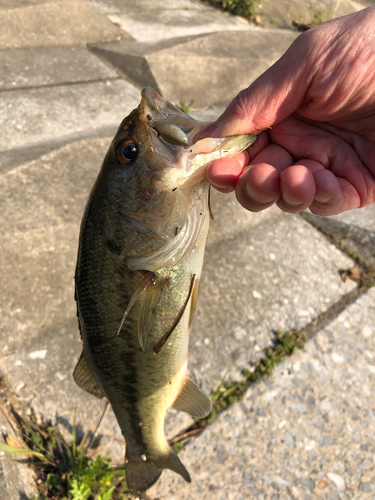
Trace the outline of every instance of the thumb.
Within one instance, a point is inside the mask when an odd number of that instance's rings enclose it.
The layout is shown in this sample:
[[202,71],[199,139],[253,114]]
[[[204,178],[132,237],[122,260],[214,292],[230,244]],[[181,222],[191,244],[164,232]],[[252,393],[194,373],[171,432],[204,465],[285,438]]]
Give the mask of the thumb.
[[247,88],[243,90],[237,95],[218,119],[200,131],[194,138],[194,142],[205,137],[221,137],[249,133],[255,133],[273,126],[297,110],[305,102],[304,98],[311,82],[313,71],[313,59],[311,37],[304,34],[298,37],[281,58]]

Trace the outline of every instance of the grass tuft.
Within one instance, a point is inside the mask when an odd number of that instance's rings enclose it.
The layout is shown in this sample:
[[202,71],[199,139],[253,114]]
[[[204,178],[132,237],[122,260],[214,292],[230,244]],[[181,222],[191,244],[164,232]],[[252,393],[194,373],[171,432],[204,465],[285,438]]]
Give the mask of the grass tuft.
[[244,380],[232,382],[225,382],[226,373],[217,388],[213,393],[211,397],[213,404],[213,408],[210,414],[203,419],[196,419],[194,424],[186,430],[180,435],[175,437],[171,443],[177,453],[183,448],[184,443],[194,435],[203,431],[206,426],[214,421],[220,412],[241,399],[248,387],[260,379],[271,374],[274,369],[286,356],[290,356],[298,349],[303,347],[306,340],[305,335],[298,330],[292,330],[285,332],[277,331],[275,334],[274,345],[266,350],[266,355],[252,367],[252,370],[247,369],[243,370]]
[[35,471],[38,478],[37,483],[40,495],[37,499],[70,500],[119,500],[126,497],[121,494],[126,488],[126,484],[124,480],[125,470],[117,470],[112,467],[108,457],[98,457],[94,459],[87,457],[86,452],[88,440],[88,431],[80,442],[77,441],[75,418],[74,420],[72,444],[68,444],[58,429],[50,426],[39,426],[34,419],[30,419],[16,415],[21,431],[22,439],[26,446],[17,446],[12,439],[13,445],[0,444],[0,449],[6,452],[26,455],[27,460]]
[[207,3],[215,7],[230,13],[230,14],[240,16],[250,20],[258,25],[259,21],[259,17],[261,2],[260,0],[203,0]]
[[194,100],[190,100],[189,104],[185,104],[185,102],[181,100],[178,106],[177,104],[177,107],[183,112],[187,114],[191,114],[190,113],[194,104]]
[[302,23],[293,19],[292,24],[291,22],[293,28],[298,31],[303,32],[315,27],[332,19],[334,14],[329,10],[316,10],[312,12],[312,18],[310,22],[306,24],[307,23]]

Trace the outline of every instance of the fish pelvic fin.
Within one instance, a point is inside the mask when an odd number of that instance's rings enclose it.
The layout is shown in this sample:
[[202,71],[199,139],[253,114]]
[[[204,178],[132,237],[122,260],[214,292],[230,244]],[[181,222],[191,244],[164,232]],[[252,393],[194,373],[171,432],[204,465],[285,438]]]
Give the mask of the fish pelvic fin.
[[98,384],[94,376],[88,367],[84,353],[84,351],[82,351],[80,358],[74,370],[73,374],[73,378],[75,382],[80,388],[89,393],[99,398],[107,397],[106,396]]
[[173,409],[186,412],[194,418],[203,418],[211,412],[212,408],[212,403],[209,397],[201,391],[201,390],[191,378],[187,377],[178,396],[172,406]]

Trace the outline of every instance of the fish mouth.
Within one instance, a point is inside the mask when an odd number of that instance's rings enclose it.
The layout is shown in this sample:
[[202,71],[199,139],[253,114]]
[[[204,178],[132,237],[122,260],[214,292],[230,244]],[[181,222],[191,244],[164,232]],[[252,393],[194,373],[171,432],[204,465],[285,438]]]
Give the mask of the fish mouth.
[[148,127],[152,129],[167,142],[172,145],[183,147],[191,146],[194,135],[208,124],[208,122],[197,121],[163,98],[153,88],[147,87],[141,91],[142,99],[140,105],[140,115],[141,119]]

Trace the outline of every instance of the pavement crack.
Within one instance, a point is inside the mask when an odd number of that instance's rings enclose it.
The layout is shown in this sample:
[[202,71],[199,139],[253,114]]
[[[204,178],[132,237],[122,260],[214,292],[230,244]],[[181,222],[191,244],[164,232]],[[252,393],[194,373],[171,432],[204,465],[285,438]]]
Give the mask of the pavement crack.
[[0,88],[0,93],[4,93],[17,91],[34,90],[50,88],[59,87],[68,87],[90,83],[98,83],[102,82],[105,83],[111,81],[115,81],[119,80],[119,77],[107,77],[103,78],[75,81],[59,82],[47,84],[26,86],[18,86],[14,88]]
[[241,380],[226,382],[222,380],[219,386],[211,396],[213,403],[213,409],[209,415],[202,419],[195,419],[194,423],[180,432],[169,441],[170,445],[174,448],[176,452],[180,451],[187,442],[194,436],[204,431],[207,426],[215,420],[218,414],[240,400],[248,388],[259,380],[265,378],[271,374],[276,366],[280,363],[287,357],[292,355],[296,350],[300,349],[330,322],[332,321],[351,304],[367,291],[367,286],[364,284],[358,286],[343,296],[326,310],[321,313],[303,328],[299,329],[294,329],[284,332],[276,332],[273,345],[267,348],[265,352],[265,356],[256,363],[251,370],[244,368],[243,371],[244,378]]
[[90,138],[107,137],[112,139],[113,135],[118,127],[118,123],[94,129],[88,129],[68,134],[51,139],[30,144],[20,147],[9,149],[5,151],[0,151],[0,175],[8,172],[16,168],[25,163],[28,163],[52,151],[60,148],[68,144]]

